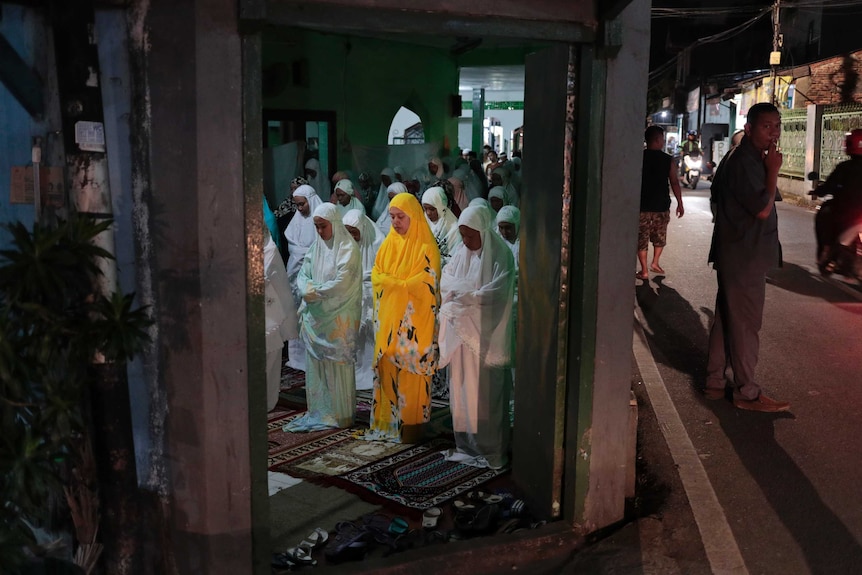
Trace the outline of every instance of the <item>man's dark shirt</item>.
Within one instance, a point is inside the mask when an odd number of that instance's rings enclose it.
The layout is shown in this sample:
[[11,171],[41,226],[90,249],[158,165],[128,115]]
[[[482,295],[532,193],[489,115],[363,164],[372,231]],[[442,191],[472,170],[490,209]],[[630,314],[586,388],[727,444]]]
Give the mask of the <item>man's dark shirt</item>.
[[753,146],[748,137],[744,137],[740,145],[728,152],[717,169],[712,184],[712,196],[716,203],[716,218],[709,261],[714,263],[714,268],[731,273],[764,273],[770,268],[780,264],[777,219],[777,214],[774,205],[766,219],[760,219],[756,217],[767,205],[770,200],[765,186],[766,174],[761,151]]
[[669,210],[671,203],[669,192],[668,181],[672,157],[660,150],[645,149],[643,155],[643,162],[640,207],[640,212],[665,212]]

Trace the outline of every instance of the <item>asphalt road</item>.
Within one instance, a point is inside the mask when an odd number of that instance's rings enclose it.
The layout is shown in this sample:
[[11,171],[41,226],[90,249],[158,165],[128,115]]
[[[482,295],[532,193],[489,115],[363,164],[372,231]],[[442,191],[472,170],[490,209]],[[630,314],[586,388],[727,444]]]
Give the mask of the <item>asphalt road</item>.
[[757,378],[768,395],[791,402],[791,413],[767,414],[739,411],[726,401],[709,402],[697,391],[704,385],[708,327],[714,306],[716,276],[706,262],[712,230],[707,189],[684,190],[685,217],[671,220],[667,245],[661,261],[666,277],[652,275],[648,285],[635,279],[638,310],[655,363],[720,503],[749,574],[823,574],[862,573],[862,303],[862,291],[819,278],[814,267],[813,211],[779,203],[779,231],[785,261],[784,267],[769,273]]

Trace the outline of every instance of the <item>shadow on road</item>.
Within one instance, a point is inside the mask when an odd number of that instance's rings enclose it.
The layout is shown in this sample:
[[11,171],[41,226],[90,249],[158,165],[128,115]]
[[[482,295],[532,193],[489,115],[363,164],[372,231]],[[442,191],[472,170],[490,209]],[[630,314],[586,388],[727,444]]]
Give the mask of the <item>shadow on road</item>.
[[[738,411],[727,401],[708,403],[745,468],[758,485],[770,505],[791,534],[805,557],[811,574],[852,573],[862,564],[862,547],[842,522],[823,500],[813,485],[782,446],[775,439],[774,422],[779,419],[795,417],[790,413],[768,414]],[[666,365],[690,376],[692,389],[700,389],[704,385],[708,333],[698,312],[675,290],[663,284],[660,277],[653,280],[658,288],[654,289],[646,282],[636,288],[636,297],[645,321],[644,327],[650,348],[657,363]],[[800,267],[789,264],[782,272],[772,275],[773,283],[779,287],[833,302],[845,301],[835,297],[834,291],[821,283]],[[703,310],[712,322],[711,310]],[[742,549],[748,547],[743,540],[739,542]]]
[[781,289],[805,296],[822,299],[824,301],[834,304],[858,303],[858,299],[837,289],[828,283],[813,275],[810,271],[795,264],[785,262],[783,267],[772,270],[767,277],[767,282]]
[[674,289],[664,284],[662,275],[653,279],[655,290],[647,281],[636,287],[636,300],[646,321],[644,326],[652,353],[658,363],[664,364],[691,376],[692,385],[697,389],[702,389],[705,382],[707,336],[698,312]]

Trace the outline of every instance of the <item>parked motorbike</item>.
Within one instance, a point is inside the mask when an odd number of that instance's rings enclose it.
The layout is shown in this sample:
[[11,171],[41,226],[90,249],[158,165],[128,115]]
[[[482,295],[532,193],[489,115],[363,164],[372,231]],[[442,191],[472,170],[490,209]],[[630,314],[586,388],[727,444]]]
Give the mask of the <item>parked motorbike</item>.
[[[833,242],[822,242],[825,232],[835,219],[833,200],[831,196],[818,207],[815,219],[815,226],[818,242],[817,263],[819,271],[824,275],[836,274],[862,282],[862,209],[852,214],[842,214],[842,220],[851,223],[836,236]],[[806,178],[814,183],[810,194],[813,198],[825,196],[818,192],[819,184],[819,174],[811,171]]]
[[683,185],[687,186],[692,190],[696,189],[701,174],[703,163],[701,152],[693,152],[683,156],[682,174],[681,179]]

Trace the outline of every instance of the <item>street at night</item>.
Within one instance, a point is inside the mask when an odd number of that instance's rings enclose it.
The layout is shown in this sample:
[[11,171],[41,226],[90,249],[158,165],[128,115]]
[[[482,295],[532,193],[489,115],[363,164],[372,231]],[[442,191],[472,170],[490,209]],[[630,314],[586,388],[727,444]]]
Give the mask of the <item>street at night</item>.
[[[729,400],[709,401],[700,393],[705,377],[707,338],[715,302],[716,278],[707,260],[712,231],[708,189],[684,190],[685,216],[672,219],[661,263],[667,276],[652,274],[649,283],[636,280],[637,315],[658,373],[658,383],[666,388],[727,521],[715,513],[703,513],[704,498],[697,493],[687,493],[701,534],[722,526],[729,527],[731,551],[735,545],[745,565],[738,573],[854,573],[862,560],[862,510],[857,501],[862,480],[862,416],[862,390],[859,377],[862,354],[862,294],[858,287],[819,277],[814,264],[813,209],[785,203],[778,204],[779,228],[785,266],[768,274],[757,379],[768,396],[792,403],[789,413],[767,414],[736,410]],[[662,413],[656,410],[659,427],[669,429]],[[715,565],[717,553],[710,557],[714,572],[724,572]],[[684,464],[679,470],[684,484],[686,471]],[[708,556],[712,541],[703,540]]]

